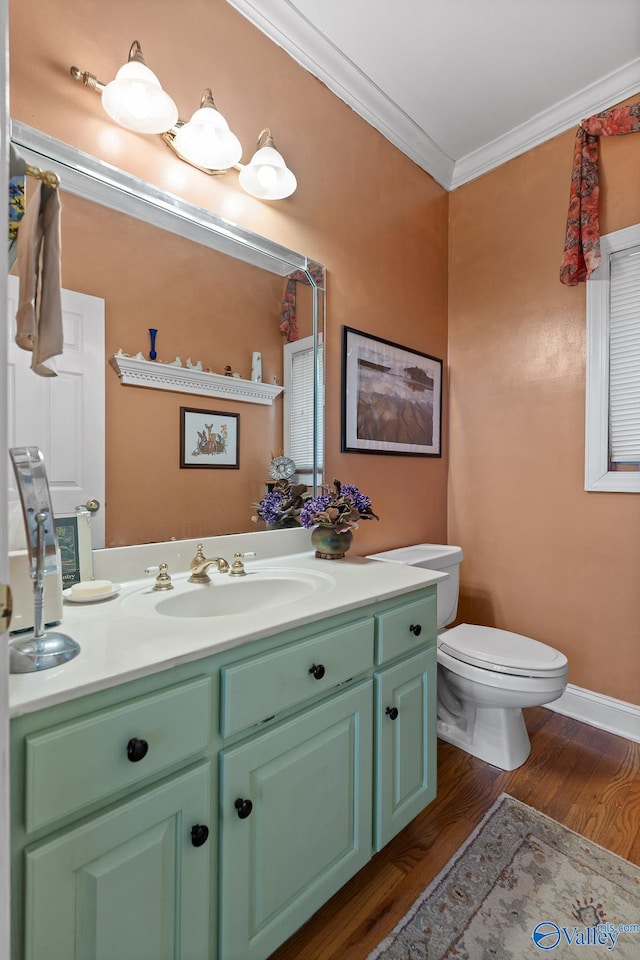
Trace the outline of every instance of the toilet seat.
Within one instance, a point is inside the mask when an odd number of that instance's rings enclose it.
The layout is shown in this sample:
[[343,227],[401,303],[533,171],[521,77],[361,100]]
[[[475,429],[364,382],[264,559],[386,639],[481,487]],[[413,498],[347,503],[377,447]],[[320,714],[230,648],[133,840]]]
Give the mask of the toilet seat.
[[550,678],[566,676],[568,662],[564,654],[545,644],[527,637],[497,628],[466,624],[462,624],[440,634],[438,638],[438,648],[454,659],[479,668],[513,676]]

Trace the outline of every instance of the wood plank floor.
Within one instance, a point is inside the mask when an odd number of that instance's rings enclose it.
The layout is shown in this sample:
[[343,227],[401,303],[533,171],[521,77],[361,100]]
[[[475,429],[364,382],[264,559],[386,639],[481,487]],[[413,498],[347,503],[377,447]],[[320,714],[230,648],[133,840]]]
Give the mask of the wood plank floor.
[[404,830],[274,954],[269,960],[365,960],[369,952],[389,933],[436,874],[444,866],[502,792],[506,792],[636,864],[640,863],[640,745],[540,707],[524,711],[532,745],[531,756],[521,768],[508,774],[438,740],[438,792],[436,800]]

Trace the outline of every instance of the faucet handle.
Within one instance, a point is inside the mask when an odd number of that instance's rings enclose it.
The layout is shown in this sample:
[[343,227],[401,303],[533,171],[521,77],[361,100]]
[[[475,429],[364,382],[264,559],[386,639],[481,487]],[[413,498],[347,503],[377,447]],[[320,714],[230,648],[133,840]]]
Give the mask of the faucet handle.
[[157,573],[156,581],[152,589],[155,591],[170,590],[174,588],[168,570],[168,566],[166,563],[162,563],[158,566],[153,566],[145,568],[145,573],[148,574]]
[[197,564],[205,562],[205,557],[202,543],[198,543],[196,550],[196,553],[191,563],[192,568]]
[[244,568],[243,558],[255,557],[256,553],[253,551],[249,551],[245,552],[236,552],[234,555],[234,559],[230,571],[230,576],[243,576],[247,574]]

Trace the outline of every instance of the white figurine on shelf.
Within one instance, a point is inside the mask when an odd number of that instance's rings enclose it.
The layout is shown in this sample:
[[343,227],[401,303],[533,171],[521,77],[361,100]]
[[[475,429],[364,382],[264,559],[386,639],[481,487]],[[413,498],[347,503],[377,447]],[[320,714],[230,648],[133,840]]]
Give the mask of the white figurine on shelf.
[[145,360],[145,358],[142,352],[139,351],[135,356],[134,358],[137,360]]
[[192,363],[191,358],[188,358],[186,362],[187,368],[195,371],[202,372],[203,366],[201,361],[197,361],[197,363]]
[[178,356],[177,355],[174,361],[168,361],[167,360],[166,365],[170,365],[178,367],[182,367],[182,362],[180,357]]

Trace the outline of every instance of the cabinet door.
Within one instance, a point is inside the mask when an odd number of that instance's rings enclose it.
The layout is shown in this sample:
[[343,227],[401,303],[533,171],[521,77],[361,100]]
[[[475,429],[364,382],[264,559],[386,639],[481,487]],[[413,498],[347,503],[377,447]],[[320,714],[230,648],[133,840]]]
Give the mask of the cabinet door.
[[436,795],[436,649],[430,649],[387,669],[375,674],[376,706],[376,760],[375,851],[379,850],[423,809]]
[[371,854],[372,736],[372,682],[368,680],[266,732],[223,751],[220,756],[220,797],[221,811],[219,960],[263,960],[369,860]]
[[209,887],[212,841],[195,848],[190,831],[195,824],[210,824],[210,763],[204,763],[52,838],[26,849],[25,960],[202,960],[209,957]]

